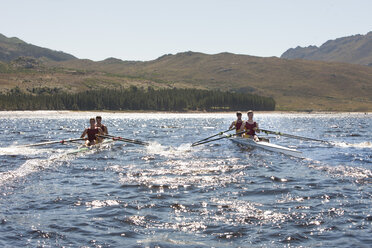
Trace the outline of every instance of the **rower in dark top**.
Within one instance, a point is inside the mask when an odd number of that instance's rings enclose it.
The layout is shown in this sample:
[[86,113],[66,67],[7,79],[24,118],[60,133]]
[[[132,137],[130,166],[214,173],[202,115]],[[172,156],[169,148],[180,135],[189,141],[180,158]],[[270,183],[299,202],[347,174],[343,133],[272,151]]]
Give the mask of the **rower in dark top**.
[[102,135],[103,133],[102,129],[100,127],[96,127],[95,124],[95,120],[96,119],[92,118],[90,120],[90,127],[86,128],[81,136],[81,138],[83,138],[87,135],[88,136],[88,140],[86,140],[86,145],[89,146],[94,145],[98,143],[99,143],[98,137],[97,136],[98,134]]
[[232,122],[229,128],[230,129],[232,129],[234,127],[236,131],[236,133],[243,131],[243,122],[241,118],[242,117],[242,113],[241,112],[237,112],[236,114],[237,118],[237,120]]
[[257,122],[253,121],[253,111],[251,110],[247,111],[248,119],[244,124],[244,128],[246,131],[243,136],[245,138],[251,138],[255,140],[255,141],[259,141],[259,139],[256,134],[256,132],[259,132],[258,127],[258,126]]
[[95,126],[101,128],[104,135],[107,135],[108,134],[108,130],[106,126],[105,125],[101,123],[102,119],[102,117],[100,116],[96,116],[96,122]]

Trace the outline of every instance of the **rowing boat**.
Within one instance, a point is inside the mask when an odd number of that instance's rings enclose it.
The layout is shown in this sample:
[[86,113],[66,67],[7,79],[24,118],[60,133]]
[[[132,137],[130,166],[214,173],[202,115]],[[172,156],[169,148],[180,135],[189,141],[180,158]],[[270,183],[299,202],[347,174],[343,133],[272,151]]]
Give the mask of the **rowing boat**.
[[106,145],[114,142],[114,140],[104,140],[103,142],[90,146],[86,146],[84,145],[80,147],[75,150],[69,152],[66,154],[76,154],[86,152],[94,149],[95,150],[96,150]]
[[249,138],[235,137],[231,137],[230,140],[235,143],[251,147],[256,147],[274,152],[278,152],[281,153],[291,156],[296,157],[302,157],[302,152],[301,152],[297,150],[278,145],[270,143],[269,142],[265,140],[255,141],[254,140]]

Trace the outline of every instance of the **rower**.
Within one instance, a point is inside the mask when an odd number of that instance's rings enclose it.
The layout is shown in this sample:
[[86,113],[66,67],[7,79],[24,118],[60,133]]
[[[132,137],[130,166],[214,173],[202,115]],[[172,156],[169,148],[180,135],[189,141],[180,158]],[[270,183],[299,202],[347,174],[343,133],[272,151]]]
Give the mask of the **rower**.
[[241,131],[242,131],[243,122],[241,118],[242,117],[242,113],[241,112],[237,112],[236,115],[237,116],[237,120],[232,122],[229,128],[230,129],[232,129],[234,127],[236,131],[236,133],[237,133]]
[[101,128],[103,132],[104,135],[107,135],[108,134],[108,130],[106,126],[101,123],[102,119],[102,117],[100,116],[96,116],[96,122],[95,126]]
[[[101,123],[102,119],[102,117],[100,116],[96,116],[96,122],[95,126],[101,128],[103,133],[103,135],[108,135],[108,130],[106,126]],[[98,137],[98,139],[99,143],[103,141],[103,138],[102,137]]]
[[255,131],[259,132],[258,125],[254,120],[253,122],[253,111],[251,110],[250,109],[247,113],[248,119],[244,124],[244,126],[243,126],[246,131],[243,135],[244,138],[250,138],[256,140],[254,141],[259,141],[259,139],[256,134]]
[[97,136],[98,134],[102,135],[103,133],[102,129],[100,127],[96,127],[95,124],[95,120],[94,118],[90,118],[90,127],[86,128],[83,133],[82,132],[81,138],[84,138],[87,134],[88,138],[88,139],[85,144],[87,146],[95,145],[95,144],[99,143],[98,137]]

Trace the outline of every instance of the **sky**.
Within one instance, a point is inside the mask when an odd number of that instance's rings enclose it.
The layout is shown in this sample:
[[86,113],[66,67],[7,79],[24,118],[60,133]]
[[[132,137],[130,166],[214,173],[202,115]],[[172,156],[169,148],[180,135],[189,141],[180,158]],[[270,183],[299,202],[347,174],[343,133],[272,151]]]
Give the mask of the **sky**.
[[291,47],[314,45],[319,46],[328,40],[358,34],[365,34],[372,30],[372,0],[226,0],[104,0],[0,0],[0,33],[8,37],[16,37],[35,45],[69,53],[79,58],[97,61],[112,57],[124,60],[136,60],[147,61],[155,59],[165,54],[175,54],[181,52],[190,51],[214,54],[226,52],[264,57],[279,56]]

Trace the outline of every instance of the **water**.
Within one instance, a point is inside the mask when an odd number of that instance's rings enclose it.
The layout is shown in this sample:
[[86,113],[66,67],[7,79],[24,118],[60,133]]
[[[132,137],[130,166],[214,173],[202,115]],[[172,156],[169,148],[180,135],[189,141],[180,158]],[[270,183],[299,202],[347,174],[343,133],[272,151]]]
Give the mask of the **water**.
[[88,118],[99,114],[86,112],[0,112],[2,123],[0,157],[0,247],[315,247],[370,247],[372,243],[372,188],[372,143],[372,116],[361,114],[275,114],[256,113],[255,118],[262,128],[331,141],[335,144],[329,145],[272,136],[271,142],[300,150],[306,159],[301,159],[261,150],[240,147],[226,139],[191,148],[191,143],[226,129],[234,119],[234,114],[100,113],[110,132],[115,135],[148,141],[152,144],[148,147],[119,142],[111,143],[99,149],[75,155],[66,153],[77,148],[76,144],[21,148],[16,145],[79,137],[88,122]]

